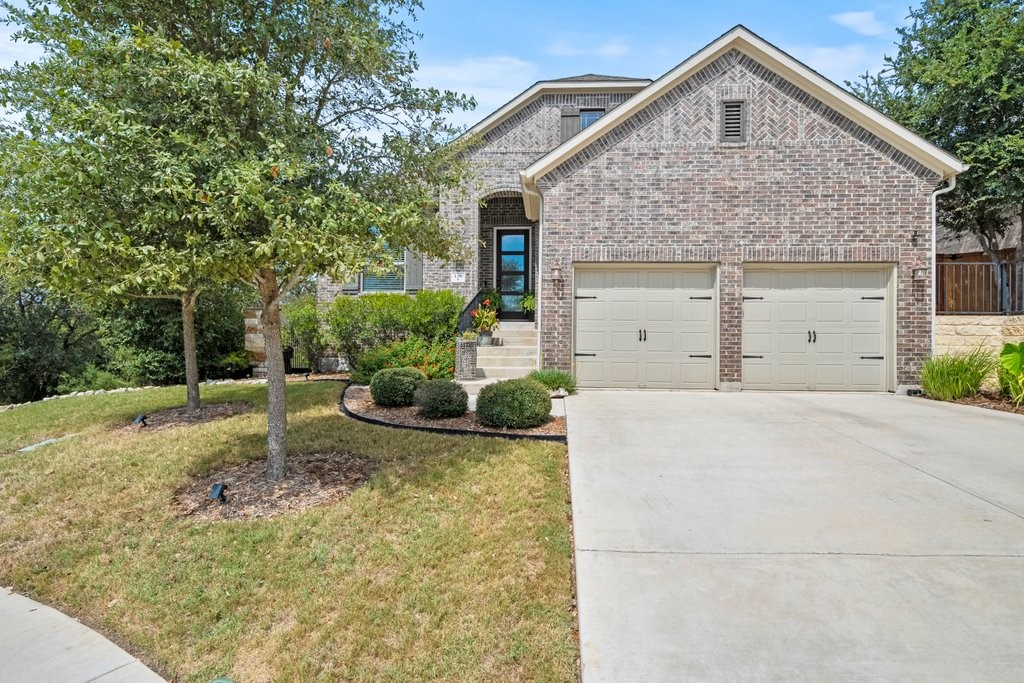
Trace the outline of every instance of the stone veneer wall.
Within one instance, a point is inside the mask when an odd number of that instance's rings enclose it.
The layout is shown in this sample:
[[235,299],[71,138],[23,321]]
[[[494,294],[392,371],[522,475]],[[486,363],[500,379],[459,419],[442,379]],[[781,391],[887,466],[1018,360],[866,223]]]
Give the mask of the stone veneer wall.
[[[573,263],[657,262],[718,263],[720,280],[720,382],[731,384],[741,382],[742,280],[744,263],[889,263],[897,265],[897,384],[916,384],[921,363],[930,354],[931,312],[927,282],[912,280],[913,267],[929,263],[930,193],[939,181],[937,175],[750,58],[733,49],[539,180],[544,206],[544,262],[561,261],[565,278],[561,286],[545,280],[542,286],[541,341],[545,365],[571,370]],[[719,143],[719,103],[723,99],[746,99],[749,103],[749,134],[747,143]]]
[[969,352],[980,347],[999,351],[1006,342],[1019,343],[1024,341],[1024,315],[1010,316],[978,315],[941,315],[936,317],[936,354],[941,354],[961,352]]

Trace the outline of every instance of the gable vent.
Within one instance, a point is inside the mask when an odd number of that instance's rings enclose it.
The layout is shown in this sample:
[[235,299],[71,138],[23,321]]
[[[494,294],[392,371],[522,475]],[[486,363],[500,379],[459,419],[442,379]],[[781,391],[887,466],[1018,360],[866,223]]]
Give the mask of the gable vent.
[[746,142],[747,136],[747,102],[743,100],[726,100],[721,102],[721,142]]

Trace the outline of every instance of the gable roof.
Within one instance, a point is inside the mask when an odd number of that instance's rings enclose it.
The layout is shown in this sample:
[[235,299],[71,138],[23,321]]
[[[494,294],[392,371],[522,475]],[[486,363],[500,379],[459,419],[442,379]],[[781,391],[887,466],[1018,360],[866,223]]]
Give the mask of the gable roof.
[[507,118],[522,109],[536,98],[546,94],[557,94],[591,92],[609,93],[630,92],[636,93],[641,91],[653,82],[649,79],[640,79],[617,76],[608,76],[597,74],[584,74],[582,75],[552,80],[538,81],[469,129],[464,135],[483,134],[494,128]]
[[755,60],[829,106],[929,169],[939,174],[944,180],[966,171],[969,167],[957,158],[887,117],[864,102],[742,26],[738,25],[687,59],[631,98],[520,172],[527,215],[531,220],[538,220],[540,199],[537,181],[595,141],[724,54],[735,49]]

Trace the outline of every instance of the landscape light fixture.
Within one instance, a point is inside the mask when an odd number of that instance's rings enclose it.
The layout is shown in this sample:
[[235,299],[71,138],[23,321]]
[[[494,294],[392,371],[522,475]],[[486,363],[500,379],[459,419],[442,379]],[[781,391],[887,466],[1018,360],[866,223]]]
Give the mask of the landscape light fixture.
[[225,492],[227,488],[227,485],[223,483],[215,483],[211,488],[208,498],[211,500],[216,500],[223,504],[227,502]]
[[140,427],[145,427],[147,426],[146,422],[147,416],[144,414],[140,414],[134,419],[133,424]]

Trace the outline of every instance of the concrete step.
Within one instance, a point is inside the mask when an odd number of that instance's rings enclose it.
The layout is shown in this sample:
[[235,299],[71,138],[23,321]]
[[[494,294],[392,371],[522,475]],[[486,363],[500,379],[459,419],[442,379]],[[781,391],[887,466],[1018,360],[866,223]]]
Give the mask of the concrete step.
[[534,336],[507,336],[503,337],[496,337],[492,346],[537,346],[539,340]]
[[483,368],[518,367],[535,367],[535,348],[530,356],[493,356],[485,358],[478,357],[477,366]]
[[528,367],[500,368],[478,368],[478,373],[482,373],[484,378],[493,379],[510,379],[524,377],[536,368],[533,366]]
[[536,331],[535,323],[526,321],[501,321],[500,326],[501,331],[513,330],[520,331],[518,330]]
[[497,378],[481,378],[473,380],[458,380],[458,383],[461,384],[469,396],[477,396],[483,387],[496,382],[500,380]]
[[478,362],[482,359],[505,357],[532,357],[536,356],[537,350],[537,345],[517,345],[513,346],[503,346],[477,347],[477,354]]

